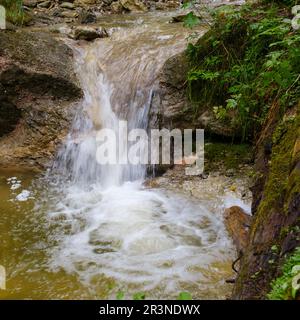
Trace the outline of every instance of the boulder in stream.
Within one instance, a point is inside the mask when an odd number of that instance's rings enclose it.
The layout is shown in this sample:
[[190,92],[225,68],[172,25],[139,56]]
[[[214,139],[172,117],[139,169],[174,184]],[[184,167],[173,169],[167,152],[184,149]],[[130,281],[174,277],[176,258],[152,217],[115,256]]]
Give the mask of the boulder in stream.
[[81,97],[81,90],[73,69],[73,54],[71,49],[62,42],[56,39],[52,33],[42,32],[34,32],[22,30],[22,32],[0,32],[0,112],[1,120],[0,143],[0,166],[18,166],[36,168],[44,167],[57,150],[57,146],[67,133],[72,117],[72,110]]
[[227,209],[226,208],[224,215],[226,228],[233,241],[238,253],[244,252],[245,248],[247,247],[249,236],[249,231],[252,217],[245,212],[241,207],[237,206],[233,206]]
[[137,12],[141,11],[143,12],[147,11],[147,8],[143,2],[138,0],[119,0],[120,3],[123,7],[125,9],[132,12]]
[[95,28],[87,26],[79,26],[74,28],[73,36],[75,40],[81,40],[92,41],[98,38],[103,38],[108,37],[108,34],[105,28]]

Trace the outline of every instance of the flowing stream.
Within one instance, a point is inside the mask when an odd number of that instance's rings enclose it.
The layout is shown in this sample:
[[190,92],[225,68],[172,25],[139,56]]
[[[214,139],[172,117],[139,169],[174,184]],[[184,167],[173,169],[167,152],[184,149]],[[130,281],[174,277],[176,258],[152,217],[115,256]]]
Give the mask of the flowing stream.
[[145,187],[146,166],[125,165],[103,166],[98,164],[95,157],[97,144],[94,136],[99,128],[109,128],[117,132],[119,120],[128,120],[128,129],[137,128],[147,129],[149,109],[153,94],[158,87],[157,78],[159,71],[167,59],[184,49],[189,31],[178,24],[169,24],[171,13],[150,14],[105,18],[103,24],[113,31],[110,38],[98,40],[91,44],[68,43],[74,50],[76,71],[84,92],[84,99],[79,107],[69,134],[52,168],[43,179],[36,179],[21,172],[1,172],[0,194],[6,202],[1,204],[2,220],[0,227],[4,250],[1,257],[8,274],[7,291],[0,293],[0,297],[27,298],[114,298],[120,290],[129,298],[137,292],[145,292],[147,298],[161,299],[176,298],[181,291],[188,291],[196,298],[224,298],[230,293],[230,287],[224,280],[232,275],[230,266],[234,251],[223,224],[224,194],[217,194],[214,187],[204,190],[200,200],[179,192],[163,188],[153,189]]

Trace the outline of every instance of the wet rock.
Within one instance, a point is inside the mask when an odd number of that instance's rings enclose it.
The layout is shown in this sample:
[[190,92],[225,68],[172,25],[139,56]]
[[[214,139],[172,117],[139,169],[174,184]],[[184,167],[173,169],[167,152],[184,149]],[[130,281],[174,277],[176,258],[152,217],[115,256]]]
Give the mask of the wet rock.
[[108,37],[108,34],[105,28],[94,28],[86,26],[79,26],[74,29],[74,34],[73,36],[75,40],[81,40],[92,41],[98,38],[103,38]]
[[60,7],[64,9],[68,9],[73,10],[75,9],[75,5],[73,3],[69,2],[62,2],[64,3],[60,4]]
[[16,31],[17,29],[17,27],[13,24],[7,21],[6,24],[6,31]]
[[159,2],[155,1],[155,9],[158,10],[164,10],[175,9],[177,8],[181,5],[181,1],[179,0],[164,0]]
[[89,5],[93,5],[97,3],[97,0],[75,0],[75,5],[81,5],[85,6]]
[[18,166],[40,168],[46,165],[57,149],[58,144],[67,132],[72,118],[72,109],[81,96],[81,90],[73,69],[72,50],[62,42],[55,39],[51,33],[24,31],[20,32],[0,32],[0,118],[4,120],[1,124],[0,151],[0,166]]
[[147,7],[144,5],[142,1],[136,0],[119,0],[120,3],[123,7],[125,9],[132,12],[137,12],[141,11],[143,12],[147,11]]
[[113,2],[110,6],[112,13],[119,14],[123,12],[124,10],[124,8],[120,2]]
[[[227,124],[229,123],[216,118],[215,112],[211,109],[208,110],[204,111],[198,118],[198,120],[200,127],[213,134],[217,136],[226,137],[233,137],[240,136],[240,129]],[[235,119],[235,114],[232,112],[231,116],[230,114],[231,119]]]
[[[167,127],[184,129],[191,128],[202,128],[214,135],[224,137],[234,137],[239,136],[239,129],[228,125],[228,123],[217,119],[214,112],[213,107],[208,108],[199,106],[196,116],[195,114],[195,107],[188,99],[186,92],[186,84],[187,74],[189,67],[188,60],[185,52],[184,52],[169,59],[163,67],[159,76],[160,87],[158,96],[154,96],[150,112],[150,127]],[[234,119],[234,114],[230,116]]]
[[228,178],[229,177],[234,176],[234,175],[236,171],[237,170],[232,169],[228,169],[225,174]]
[[233,206],[225,210],[224,216],[226,229],[233,240],[238,252],[239,253],[244,251],[248,244],[249,238],[249,231],[251,223],[251,216],[246,213],[243,209],[237,206]]
[[23,5],[27,7],[32,8],[36,7],[39,2],[43,2],[42,1],[36,0],[23,0]]
[[21,118],[21,112],[15,105],[8,101],[5,97],[1,97],[0,102],[0,138],[5,135],[8,134],[14,130],[19,122]]
[[78,17],[78,13],[74,11],[63,11],[58,13],[59,17],[66,18],[74,19]]
[[159,92],[153,96],[150,114],[150,127],[153,128],[159,127],[160,128],[164,127],[181,128],[191,128],[192,120],[192,116],[184,113],[184,111],[187,107],[189,103],[187,97],[185,89],[185,82],[187,77],[188,67],[188,62],[185,54],[179,54],[169,59],[164,65],[159,76],[159,86],[160,84]]
[[[233,293],[233,299],[264,299],[270,291],[270,282],[280,274],[282,265],[287,254],[291,253],[296,247],[300,246],[300,159],[295,154],[300,136],[300,103],[294,107],[280,120],[279,104],[275,104],[269,111],[266,121],[256,144],[255,159],[255,170],[257,177],[252,189],[254,201],[252,206],[253,220],[249,242],[241,262],[241,269]],[[271,153],[264,147],[269,141],[273,142]],[[274,246],[278,247],[278,253],[271,250]],[[255,275],[255,281],[252,280]]]
[[89,10],[87,10],[83,9],[80,13],[78,17],[78,22],[81,24],[86,24],[95,23],[97,21],[97,17],[95,13],[93,11]]
[[178,23],[183,22],[186,17],[186,15],[180,15],[176,16],[172,17],[171,23],[172,22],[173,23]]
[[40,3],[36,6],[39,8],[49,8],[51,5],[51,1],[44,1]]

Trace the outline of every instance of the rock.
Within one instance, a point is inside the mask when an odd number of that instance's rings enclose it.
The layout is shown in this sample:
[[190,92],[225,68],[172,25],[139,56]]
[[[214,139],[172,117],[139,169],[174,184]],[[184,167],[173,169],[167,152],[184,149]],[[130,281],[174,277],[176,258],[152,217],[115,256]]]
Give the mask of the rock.
[[51,1],[45,1],[40,3],[36,6],[39,8],[49,8],[51,5]]
[[6,29],[4,30],[9,31],[16,31],[17,29],[17,27],[13,24],[7,21],[6,22]]
[[141,1],[137,0],[119,0],[120,3],[123,7],[125,9],[132,12],[138,12],[142,11],[143,12],[147,11],[147,8]]
[[233,240],[238,252],[239,253],[244,251],[248,243],[249,237],[249,231],[252,217],[246,213],[245,213],[243,209],[237,206],[233,206],[225,210],[224,216],[226,229]]
[[49,31],[53,33],[58,33],[63,34],[68,36],[72,34],[72,30],[71,27],[70,27],[66,24],[61,24],[57,25],[53,25],[55,26],[49,28]]
[[180,15],[172,17],[171,23],[178,23],[183,22],[186,17],[186,15]]
[[123,12],[124,10],[124,8],[121,3],[117,1],[118,2],[113,2],[110,6],[112,13],[117,14],[119,14]]
[[[300,138],[300,100],[297,105],[289,109],[285,115],[280,114],[280,104],[275,103],[270,109],[256,143],[254,168],[256,176],[252,190],[253,197],[252,208],[253,219],[250,236],[249,244],[241,261],[241,267],[233,293],[233,299],[264,299],[270,291],[270,284],[281,272],[285,257],[292,252],[295,248],[300,246],[300,157],[293,158],[293,153],[298,149],[297,142]],[[270,140],[273,144],[271,150],[264,148]],[[278,253],[271,250],[274,245],[278,248]],[[255,281],[252,280],[255,274]]]
[[46,32],[33,32],[22,29],[22,32],[0,32],[0,129],[0,167],[15,166],[39,168],[46,166],[49,160],[56,152],[57,146],[67,133],[72,119],[71,111],[75,103],[79,101],[82,95],[79,83],[73,70],[72,50],[62,42],[55,39],[53,34]]
[[231,177],[235,175],[236,171],[233,169],[228,169],[225,174],[227,177]]
[[159,2],[155,2],[155,9],[158,10],[165,10],[174,9],[179,7],[181,3],[181,1],[177,0],[171,1],[173,0],[166,0],[168,1]]
[[23,5],[27,7],[32,8],[36,7],[39,2],[40,2],[42,1],[34,0],[23,0]]
[[[198,106],[196,115],[195,113],[195,105],[191,102],[189,100],[186,93],[186,80],[189,67],[189,63],[185,52],[176,55],[167,60],[162,69],[159,76],[159,85],[158,96],[154,96],[151,107],[150,114],[150,127],[155,128],[160,127],[186,129],[204,129],[209,133],[215,136],[219,136],[228,138],[239,137],[241,133],[240,129],[232,125],[228,125],[228,122],[217,119],[214,111],[213,106]],[[234,119],[235,113],[230,114],[231,119]]]
[[175,56],[166,61],[159,75],[159,90],[153,97],[150,112],[149,126],[152,128],[191,128],[193,121],[192,113],[184,113],[189,104],[185,89],[185,85],[188,69],[188,63],[187,56],[183,53]]
[[108,37],[108,35],[107,31],[103,28],[95,28],[84,26],[79,26],[74,29],[74,39],[77,40],[83,40],[90,41],[94,40],[98,38],[103,38]]
[[97,0],[75,0],[75,5],[84,6],[93,5],[97,3]]
[[[207,110],[200,114],[198,118],[198,120],[200,127],[213,134],[218,136],[227,137],[231,137],[238,136],[240,135],[239,130],[238,128],[235,128],[231,126],[228,126],[228,122],[217,119],[215,114],[213,110]],[[235,114],[231,114],[231,119],[235,118]]]
[[62,2],[64,3],[60,4],[60,7],[64,9],[68,9],[73,10],[75,9],[75,5],[73,3],[69,2]]
[[92,11],[83,9],[80,13],[78,17],[78,20],[80,24],[86,24],[95,23],[97,20],[96,14],[93,12]]
[[63,18],[69,18],[74,19],[78,17],[78,13],[74,11],[61,11],[63,12],[59,12],[59,16]]

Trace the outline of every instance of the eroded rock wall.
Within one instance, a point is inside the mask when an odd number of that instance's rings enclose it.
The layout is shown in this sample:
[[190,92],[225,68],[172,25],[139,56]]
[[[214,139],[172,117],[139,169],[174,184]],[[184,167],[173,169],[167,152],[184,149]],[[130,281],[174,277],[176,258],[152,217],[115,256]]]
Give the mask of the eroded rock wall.
[[250,242],[242,259],[241,266],[233,296],[236,299],[264,299],[270,290],[271,281],[279,275],[281,267],[285,259],[296,247],[300,246],[300,104],[281,117],[276,104],[270,111],[268,117],[256,146],[256,154],[255,169],[257,173],[256,180],[252,188],[253,197],[254,199],[252,209],[254,218],[250,233]]
[[19,32],[0,32],[0,121],[1,125],[0,136],[0,166],[20,166],[40,168],[46,165],[57,149],[57,145],[66,134],[72,117],[72,111],[76,106],[76,102],[80,100],[81,90],[73,70],[73,59],[72,50],[60,40],[55,39],[52,34],[44,32],[32,32],[23,30]]

